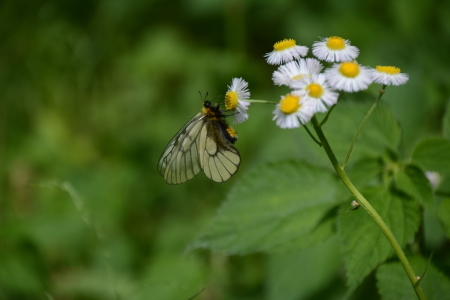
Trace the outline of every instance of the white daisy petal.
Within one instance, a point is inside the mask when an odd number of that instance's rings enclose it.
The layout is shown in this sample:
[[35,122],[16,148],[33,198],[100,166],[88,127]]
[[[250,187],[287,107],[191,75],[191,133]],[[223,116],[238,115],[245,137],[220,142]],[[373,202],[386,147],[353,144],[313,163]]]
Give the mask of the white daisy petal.
[[315,74],[311,76],[311,77],[296,81],[292,82],[290,86],[292,88],[297,92],[308,100],[312,101],[315,106],[315,112],[324,112],[328,111],[327,106],[330,107],[337,103],[338,98],[339,94],[332,89],[328,83],[324,74]]
[[371,72],[369,67],[362,66],[357,63],[358,62],[352,61],[335,64],[330,68],[325,71],[325,75],[327,80],[332,88],[336,90],[341,90],[347,92],[356,92],[367,89],[372,82],[372,77]]
[[296,128],[300,126],[300,124],[304,124],[310,121],[315,112],[314,105],[311,101],[307,101],[299,95],[295,93],[291,93],[281,97],[280,101],[273,112],[273,120],[275,120],[277,126],[284,129],[289,129]]
[[282,65],[273,73],[272,78],[274,84],[279,86],[284,85],[289,86],[291,81],[299,80],[304,77],[309,77],[315,74],[320,73],[324,66],[317,60],[312,58],[307,58],[305,59],[301,59],[298,61],[293,61],[286,64]]
[[296,45],[296,41],[292,39],[285,39],[274,44],[274,50],[271,52],[265,55],[267,63],[274,65],[278,65],[280,64],[289,62],[295,59],[298,59],[306,55],[308,51],[308,47]]
[[399,68],[391,66],[377,66],[376,68],[371,70],[371,74],[374,82],[385,85],[394,85],[396,86],[405,84],[409,79],[408,74],[402,73],[399,72],[401,71]]
[[324,60],[328,62],[341,62],[354,60],[359,54],[359,50],[356,46],[351,46],[349,41],[344,39],[340,37],[332,36],[334,37],[323,38],[318,42],[313,43],[313,55],[317,57],[320,60]]
[[234,111],[234,118],[233,123],[236,124],[244,122],[248,119],[248,115],[247,111],[250,104],[250,102],[244,100],[250,98],[250,93],[248,89],[248,83],[241,78],[233,78],[231,85],[228,86],[228,90],[225,96],[225,106],[227,110]]

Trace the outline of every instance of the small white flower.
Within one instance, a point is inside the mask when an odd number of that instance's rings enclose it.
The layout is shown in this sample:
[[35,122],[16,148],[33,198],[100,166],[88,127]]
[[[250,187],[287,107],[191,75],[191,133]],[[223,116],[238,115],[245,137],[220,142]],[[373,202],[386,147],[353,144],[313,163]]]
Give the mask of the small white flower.
[[225,105],[226,109],[231,111],[235,111],[234,115],[234,119],[233,123],[236,124],[241,123],[247,120],[248,116],[247,112],[250,102],[244,100],[250,98],[250,93],[248,90],[248,83],[241,78],[233,78],[231,85],[228,86],[228,90],[225,96]]
[[408,74],[402,73],[400,73],[401,69],[396,67],[390,66],[377,66],[376,69],[372,69],[371,72],[373,79],[374,82],[385,85],[394,85],[396,86],[405,84],[409,79]]
[[291,93],[286,95],[282,96],[280,101],[273,112],[273,119],[280,128],[287,129],[296,128],[300,126],[300,122],[302,124],[308,123],[314,114],[314,105],[312,101],[307,101],[299,95],[294,93]]
[[337,62],[350,61],[355,59],[359,54],[359,50],[356,46],[351,46],[349,41],[337,36],[331,36],[333,37],[323,38],[318,42],[313,43],[313,55],[322,60],[329,62]]
[[327,112],[327,106],[330,107],[337,103],[338,98],[339,94],[331,89],[328,83],[324,74],[315,74],[309,78],[305,78],[301,80],[293,81],[290,86],[292,88],[296,90],[301,95],[315,104],[315,112]]
[[300,59],[299,61],[292,61],[286,64],[280,66],[277,70],[273,72],[272,79],[275,84],[280,86],[283,85],[289,86],[290,82],[301,79],[305,77],[310,77],[311,75],[320,73],[323,68],[322,64],[318,60],[311,58],[304,59]]
[[332,88],[336,90],[341,90],[347,92],[355,92],[367,89],[372,82],[372,78],[370,68],[359,65],[356,61],[350,61],[337,64],[335,64],[330,68],[325,71],[325,75],[327,80]]
[[296,45],[296,41],[292,39],[285,39],[274,44],[274,50],[271,52],[265,55],[267,63],[274,65],[278,65],[284,63],[297,59],[306,55],[308,51],[308,47]]
[[440,174],[436,172],[430,171],[426,171],[425,174],[430,183],[431,186],[433,190],[436,190],[437,188],[441,183],[442,182],[442,178]]

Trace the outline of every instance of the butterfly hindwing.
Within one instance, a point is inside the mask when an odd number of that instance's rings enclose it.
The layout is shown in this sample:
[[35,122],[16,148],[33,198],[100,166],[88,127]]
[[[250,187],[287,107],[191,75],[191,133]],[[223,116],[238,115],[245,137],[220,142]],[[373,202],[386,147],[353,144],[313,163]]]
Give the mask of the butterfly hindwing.
[[207,137],[205,142],[205,146],[201,163],[206,176],[211,179],[217,182],[223,182],[228,180],[231,176],[235,174],[238,168],[240,161],[240,157],[238,152],[230,143],[227,139],[224,130],[225,125],[219,121],[208,122],[205,127],[206,127]]

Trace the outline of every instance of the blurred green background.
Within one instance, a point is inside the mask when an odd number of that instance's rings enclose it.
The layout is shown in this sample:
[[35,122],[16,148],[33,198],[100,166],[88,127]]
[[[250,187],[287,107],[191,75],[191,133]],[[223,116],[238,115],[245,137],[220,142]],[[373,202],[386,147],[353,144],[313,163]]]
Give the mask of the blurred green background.
[[[162,150],[175,132],[202,107],[198,90],[212,99],[224,94],[233,77],[242,77],[248,81],[253,99],[277,100],[286,90],[272,85],[271,77],[274,67],[265,64],[263,55],[271,50],[273,43],[284,38],[292,38],[309,47],[320,37],[337,35],[348,39],[362,51],[357,61],[364,65],[396,65],[411,76],[406,86],[389,88],[383,100],[389,102],[403,129],[403,152],[406,158],[420,137],[439,134],[440,120],[449,97],[450,1],[379,1],[337,0],[321,1],[202,0],[180,1],[109,0],[25,1],[1,1],[0,9],[0,299],[186,299],[205,289],[195,299],[278,299],[268,288],[268,255],[228,256],[203,250],[184,253],[186,248],[208,224],[231,186],[258,164],[285,158],[295,158],[301,146],[292,141],[305,131],[279,130],[271,119],[273,106],[252,105],[248,122],[235,126],[240,138],[236,145],[243,159],[239,171],[228,183],[216,184],[201,174],[187,184],[169,187],[155,169]],[[341,293],[346,283],[342,276],[308,296],[313,300],[326,288]],[[372,87],[364,96],[375,97],[378,87]]]

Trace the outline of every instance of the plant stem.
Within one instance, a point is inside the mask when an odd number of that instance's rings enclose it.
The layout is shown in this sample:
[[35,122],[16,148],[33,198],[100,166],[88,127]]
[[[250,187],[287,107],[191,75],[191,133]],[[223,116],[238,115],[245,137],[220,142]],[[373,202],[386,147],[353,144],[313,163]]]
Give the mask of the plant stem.
[[343,94],[344,93],[340,93],[338,99],[337,98],[336,104],[333,105],[328,111],[326,115],[320,124],[320,126],[323,126],[327,121],[332,111],[337,105],[337,104],[341,98]]
[[311,132],[307,126],[308,125],[303,124],[303,126],[312,139],[321,147],[322,146],[321,142],[317,140]]
[[245,99],[243,100],[249,102],[254,103],[269,104],[277,104],[278,102],[271,101],[265,100],[248,99]]
[[357,139],[363,127],[376,107],[381,98],[385,91],[386,85],[383,85],[381,89],[377,99],[368,112],[359,127],[351,143],[344,161],[342,167],[344,170],[349,160],[350,156],[352,152]]
[[390,229],[377,212],[353,184],[342,167],[341,167],[324,134],[315,115],[311,120],[312,124],[321,143],[332,164],[343,183],[354,196],[359,203],[368,213],[379,227],[392,246],[406,272],[412,285],[415,290],[418,299],[424,300],[425,296],[421,287],[417,282],[418,280],[401,247]]

